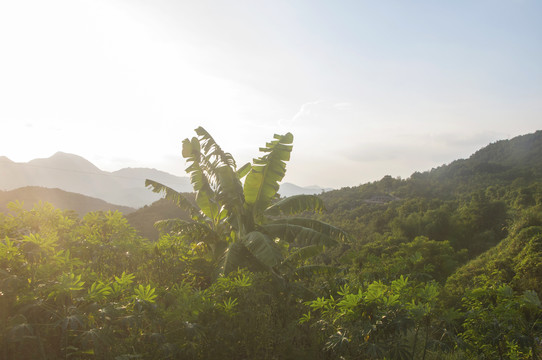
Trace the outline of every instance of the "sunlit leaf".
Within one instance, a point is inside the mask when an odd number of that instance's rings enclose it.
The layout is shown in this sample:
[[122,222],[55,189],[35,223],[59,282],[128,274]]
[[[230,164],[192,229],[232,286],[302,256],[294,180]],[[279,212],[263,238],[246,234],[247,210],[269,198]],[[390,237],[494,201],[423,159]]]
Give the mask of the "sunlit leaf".
[[321,212],[325,209],[322,199],[315,195],[296,195],[282,199],[270,206],[265,210],[265,215],[272,216],[289,215],[293,215],[305,212]]

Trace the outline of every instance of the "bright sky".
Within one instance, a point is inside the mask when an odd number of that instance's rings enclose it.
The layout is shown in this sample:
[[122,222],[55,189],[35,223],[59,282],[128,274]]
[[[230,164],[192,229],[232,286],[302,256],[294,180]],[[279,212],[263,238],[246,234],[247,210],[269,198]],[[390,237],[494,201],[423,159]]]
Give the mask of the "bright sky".
[[414,171],[423,171],[465,157],[491,142],[542,129],[542,0],[385,1],[247,0],[228,1],[134,0],[5,0],[0,2],[0,153],[17,162],[46,157],[60,151],[81,155],[109,172],[124,167],[152,167],[183,176],[185,164],[181,156],[181,139],[193,136],[195,127],[204,126],[224,149],[232,153],[241,164],[260,154],[256,150],[276,133],[294,133],[294,150],[285,180],[303,186],[316,184],[329,187],[355,186],[387,175],[407,177]]

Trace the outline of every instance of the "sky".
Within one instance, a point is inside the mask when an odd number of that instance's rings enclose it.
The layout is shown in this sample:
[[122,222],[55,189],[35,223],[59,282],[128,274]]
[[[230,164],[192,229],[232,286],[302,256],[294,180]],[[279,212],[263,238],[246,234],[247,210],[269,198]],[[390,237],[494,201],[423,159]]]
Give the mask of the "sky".
[[316,185],[337,188],[378,180],[386,175],[407,178],[415,171],[424,171],[466,157],[487,144],[542,129],[542,0],[375,1],[263,0],[214,1],[152,0],[0,0],[0,154],[18,162],[48,157],[59,151],[81,155],[103,170],[112,171],[127,167],[149,167],[184,176],[185,163],[181,156],[181,140],[194,136],[194,129],[202,125],[225,150],[233,154],[239,165],[261,155],[257,150],[276,134],[294,133],[294,147],[285,180],[301,186]]

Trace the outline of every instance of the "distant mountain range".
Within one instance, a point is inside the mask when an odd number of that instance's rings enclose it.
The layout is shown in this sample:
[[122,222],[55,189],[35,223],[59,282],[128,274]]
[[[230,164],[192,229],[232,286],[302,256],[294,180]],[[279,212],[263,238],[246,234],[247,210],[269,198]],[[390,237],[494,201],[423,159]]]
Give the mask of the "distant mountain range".
[[[110,203],[137,208],[150,204],[159,199],[160,195],[153,193],[144,186],[145,179],[151,179],[164,184],[180,192],[191,192],[192,188],[188,177],[181,177],[151,168],[126,168],[112,172],[103,171],[87,160],[80,156],[61,152],[57,152],[49,158],[35,159],[25,163],[14,162],[4,156],[0,156],[0,190],[11,190],[28,186],[35,186],[49,188],[56,188],[100,199]],[[283,196],[289,196],[299,194],[317,194],[330,189],[324,189],[317,186],[303,187],[288,183],[283,183],[279,192]]]
[[[385,209],[399,206],[404,201],[415,199],[439,199],[443,201],[451,201],[470,196],[472,192],[483,190],[497,186],[505,187],[515,182],[524,185],[541,181],[542,177],[542,130],[535,133],[516,137],[512,139],[498,141],[480,149],[467,159],[460,159],[425,172],[415,172],[407,179],[393,178],[389,175],[378,181],[326,192],[321,195],[327,210],[318,217],[332,224],[337,224],[359,238],[369,238],[368,234],[377,224],[384,225],[389,217],[395,217],[394,212],[385,213]],[[154,240],[158,238],[158,231],[151,226],[159,219],[180,218],[186,220],[191,219],[188,215],[167,201],[162,200],[140,209],[126,216],[131,225],[147,238]],[[291,184],[283,184],[280,189],[281,194],[288,196],[300,190]],[[524,193],[524,201],[536,202],[535,187]],[[445,222],[438,226],[444,229],[448,226]],[[315,192],[322,192],[315,188]]]

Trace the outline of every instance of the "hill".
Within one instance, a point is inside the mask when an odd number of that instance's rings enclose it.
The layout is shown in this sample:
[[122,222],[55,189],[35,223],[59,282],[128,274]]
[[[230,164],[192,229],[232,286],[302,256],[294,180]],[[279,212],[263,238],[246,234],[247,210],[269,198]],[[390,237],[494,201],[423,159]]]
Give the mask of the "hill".
[[103,171],[87,160],[82,157],[72,154],[58,152],[48,158],[35,159],[25,163],[16,163],[5,157],[0,158],[0,188],[6,190],[11,190],[26,186],[38,186],[50,188],[58,188],[70,192],[78,193],[88,196],[105,200],[110,203],[123,205],[137,208],[151,203],[161,198],[144,187],[145,178],[152,178],[180,191],[190,191],[191,187],[187,177],[178,177],[155,169],[141,168],[127,168],[112,172]]
[[467,159],[461,159],[423,173],[415,172],[407,179],[397,179],[390,176],[384,176],[381,180],[354,187],[346,187],[338,190],[325,192],[320,196],[325,200],[329,211],[347,211],[356,209],[373,201],[377,197],[389,198],[379,202],[384,203],[420,197],[426,199],[452,200],[492,186],[508,186],[515,182],[517,186],[536,183],[542,180],[542,130],[534,133],[496,142],[489,145],[479,150]]
[[449,293],[459,297],[464,293],[466,289],[481,285],[488,280],[495,284],[510,284],[513,288],[521,290],[534,290],[542,294],[542,212],[539,208],[537,214],[531,213],[528,219],[524,218],[519,221],[511,233],[496,246],[461,267],[451,276],[447,280],[446,286]]
[[[160,195],[154,193],[148,189],[144,185],[146,179],[152,179],[181,192],[192,192],[192,187],[187,176],[176,176],[160,170],[148,168],[126,168],[111,172],[103,171],[87,160],[80,156],[61,152],[57,152],[49,158],[35,159],[25,163],[14,162],[4,156],[0,156],[0,190],[11,190],[27,186],[39,186],[49,188],[58,188],[63,190],[101,199],[113,204],[119,204],[136,208],[148,205],[160,199]],[[316,186],[308,187],[301,187],[291,184],[284,184],[284,190],[288,195],[321,193],[324,189]]]
[[[201,217],[202,223],[154,240],[158,233],[151,227],[155,220],[171,218],[188,219],[184,213],[165,199],[127,215],[128,220],[119,213],[96,214],[79,220],[46,208],[0,217],[0,319],[0,359],[42,358],[49,353],[60,359],[76,352],[105,357],[110,353],[122,357],[198,358],[270,358],[269,349],[286,349],[272,358],[338,359],[353,358],[395,359],[539,359],[542,332],[542,185],[539,142],[541,132],[490,145],[470,157],[403,180],[388,176],[372,183],[320,194],[330,211],[313,215],[331,224],[300,218],[267,223],[255,221],[250,214],[227,218]],[[229,259],[237,262],[230,273],[217,277],[217,272]],[[286,211],[304,203],[299,198],[281,203]],[[352,236],[343,236],[337,226],[349,229]],[[195,193],[187,194],[191,201],[195,201]],[[249,349],[239,357],[239,348]],[[226,357],[223,349],[234,349]],[[70,332],[62,333],[63,323]]]
[[50,203],[57,208],[65,210],[74,210],[78,215],[82,216],[91,211],[118,211],[124,214],[128,214],[136,210],[126,206],[113,205],[102,200],[75,193],[65,191],[58,189],[53,189],[33,186],[29,186],[9,191],[0,191],[0,212],[6,213],[9,211],[6,205],[10,202],[18,201],[24,204],[23,208],[27,210],[32,209],[33,205],[41,201]]
[[[474,257],[495,245],[506,236],[504,228],[512,215],[514,206],[520,203],[524,205],[534,205],[542,195],[537,185],[542,181],[542,130],[535,133],[493,143],[479,150],[467,159],[461,159],[423,173],[417,172],[407,179],[398,179],[387,176],[378,181],[357,186],[328,191],[314,190],[324,200],[327,211],[317,217],[348,230],[362,244],[388,235],[411,240],[418,236],[425,236],[440,241],[449,240],[458,251],[464,248],[470,249],[469,258]],[[133,226],[141,230],[145,213],[152,214],[152,222],[177,216],[172,207],[168,208],[154,204],[130,216],[141,216],[138,221],[130,220]],[[290,190],[296,185],[284,183],[278,191],[284,196],[290,194]],[[155,230],[150,231],[144,230],[146,234],[156,236]]]
[[[190,220],[189,215],[171,202],[165,199],[161,199],[148,206],[147,205],[133,212],[126,215],[126,217],[130,225],[136,229],[140,235],[148,239],[153,240],[158,239],[159,234],[157,229],[154,227],[154,223],[159,220],[170,219],[177,219]],[[184,194],[189,196],[192,194]]]
[[[348,187],[320,194],[328,210],[317,217],[349,231],[355,239],[350,250],[339,259],[337,254],[330,254],[339,262],[357,264],[363,276],[379,273],[383,270],[370,262],[375,259],[397,265],[393,253],[406,251],[403,247],[421,237],[430,241],[445,242],[451,246],[453,251],[447,253],[458,266],[491,249],[509,236],[510,228],[526,209],[542,205],[542,130],[535,133],[493,143],[479,150],[467,159],[462,159],[423,173],[415,172],[409,179],[398,179],[387,176],[378,181],[354,187]],[[440,279],[444,279],[455,270],[450,267],[445,274],[440,274]],[[421,262],[432,268],[438,266],[427,259]],[[394,273],[390,267],[390,277]]]

